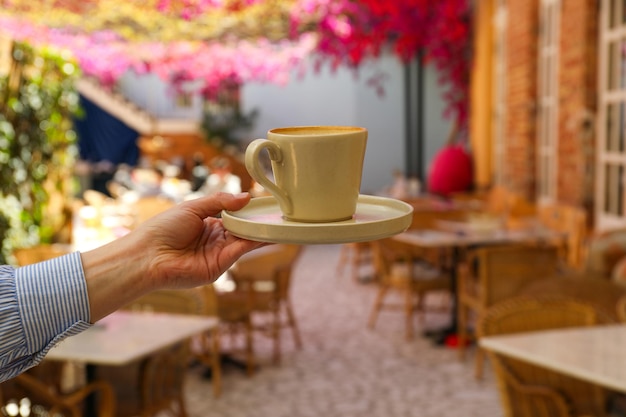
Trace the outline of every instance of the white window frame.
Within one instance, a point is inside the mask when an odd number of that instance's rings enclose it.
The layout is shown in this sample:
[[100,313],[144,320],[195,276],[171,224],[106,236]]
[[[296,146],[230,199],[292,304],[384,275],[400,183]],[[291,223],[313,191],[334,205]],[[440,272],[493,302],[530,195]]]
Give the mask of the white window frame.
[[599,46],[600,57],[598,83],[598,117],[596,123],[596,167],[595,226],[598,232],[626,226],[626,19],[622,17],[624,12],[624,0],[602,0],[600,9]]
[[558,152],[559,130],[559,66],[561,6],[561,0],[541,0],[539,13],[540,23],[538,50],[537,133],[536,153],[537,173],[537,184],[536,195],[538,203],[550,203],[558,200]]

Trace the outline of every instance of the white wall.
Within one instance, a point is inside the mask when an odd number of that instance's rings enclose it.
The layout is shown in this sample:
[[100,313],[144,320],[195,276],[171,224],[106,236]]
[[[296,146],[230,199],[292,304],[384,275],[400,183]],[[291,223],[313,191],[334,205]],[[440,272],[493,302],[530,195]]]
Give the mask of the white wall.
[[133,71],[128,71],[119,79],[119,88],[128,99],[132,101],[138,106],[156,117],[167,118],[194,119],[201,119],[203,109],[201,96],[197,94],[191,96],[192,102],[189,107],[182,107],[176,102],[177,94],[175,90],[167,85],[155,74],[138,74]]
[[[260,112],[252,137],[264,137],[269,129],[282,126],[335,124],[340,125],[356,125],[366,127],[369,132],[363,175],[361,193],[373,193],[390,184],[394,168],[404,169],[404,137],[405,133],[404,118],[403,75],[401,63],[393,56],[385,56],[375,65],[369,65],[361,69],[357,75],[345,68],[332,72],[327,67],[316,73],[311,67],[302,79],[295,78],[286,86],[259,84],[245,84],[242,91],[242,104],[245,112],[257,107]],[[367,80],[378,71],[382,71],[387,75],[384,84],[385,94],[379,97],[373,87],[367,85]]]
[[[391,184],[394,169],[405,170],[405,112],[404,71],[402,63],[394,56],[390,54],[362,67],[357,73],[343,67],[334,72],[326,67],[316,73],[312,63],[302,79],[295,75],[287,86],[279,86],[271,84],[249,83],[244,85],[241,92],[242,110],[246,113],[255,108],[260,111],[254,130],[249,133],[250,140],[264,136],[269,129],[282,126],[335,124],[342,125],[356,125],[368,128],[369,136],[364,165],[361,192],[367,194],[374,193]],[[199,118],[202,110],[201,102],[194,102],[191,108],[178,108],[170,91],[156,76],[148,74],[139,76],[133,73],[124,75],[120,86],[125,95],[150,112],[160,117]],[[424,162],[425,167],[446,140],[449,131],[448,122],[442,118],[443,105],[434,69],[427,67],[424,74],[425,86],[424,130],[425,136]],[[368,79],[377,74],[383,77],[384,95],[379,95],[374,87],[368,85]]]

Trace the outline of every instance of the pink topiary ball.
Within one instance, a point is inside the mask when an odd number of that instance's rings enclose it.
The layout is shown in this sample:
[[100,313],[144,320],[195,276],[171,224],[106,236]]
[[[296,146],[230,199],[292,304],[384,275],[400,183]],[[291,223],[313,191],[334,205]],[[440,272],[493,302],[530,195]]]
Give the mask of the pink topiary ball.
[[473,173],[472,160],[470,155],[463,146],[455,144],[453,145],[447,145],[436,154],[433,160],[428,177],[428,191],[435,194],[446,195],[456,192],[462,192],[470,189],[473,182]]

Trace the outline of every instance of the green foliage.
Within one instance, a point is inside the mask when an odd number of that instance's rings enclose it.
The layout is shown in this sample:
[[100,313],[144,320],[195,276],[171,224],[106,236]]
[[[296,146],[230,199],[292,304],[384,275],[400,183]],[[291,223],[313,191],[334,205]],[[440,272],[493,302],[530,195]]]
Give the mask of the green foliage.
[[46,210],[51,190],[67,198],[69,190],[68,182],[77,153],[76,144],[76,134],[73,129],[72,116],[79,108],[78,95],[74,87],[74,81],[79,69],[63,52],[47,49],[35,49],[27,44],[17,42],[12,45],[10,72],[5,76],[0,77],[0,200],[11,196],[16,197],[22,208],[21,216],[23,230],[31,230],[35,227],[43,241],[50,241],[54,233],[54,219]]
[[[10,226],[9,220],[1,213],[0,214],[0,242],[3,242],[8,234]],[[0,250],[0,264],[7,264],[8,262],[4,254],[4,251]]]

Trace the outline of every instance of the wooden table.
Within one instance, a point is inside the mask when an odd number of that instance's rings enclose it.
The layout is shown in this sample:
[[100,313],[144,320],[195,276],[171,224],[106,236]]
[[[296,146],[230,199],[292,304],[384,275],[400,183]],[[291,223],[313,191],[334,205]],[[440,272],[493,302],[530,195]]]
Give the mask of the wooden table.
[[496,230],[471,233],[461,227],[454,231],[453,224],[461,222],[445,222],[448,230],[424,229],[409,230],[393,237],[394,239],[419,248],[447,248],[451,250],[451,293],[453,299],[451,325],[447,328],[437,332],[436,339],[437,344],[443,344],[447,337],[457,332],[457,306],[456,295],[457,267],[460,260],[462,251],[471,247],[504,244],[552,242],[556,244],[565,237],[561,234],[547,229],[537,228],[514,230],[505,228]]
[[625,324],[598,326],[552,330],[483,337],[479,341],[481,347],[499,354],[520,360],[615,390],[626,393],[626,328]]
[[[209,330],[218,325],[218,319],[214,317],[125,311],[117,311],[96,323],[90,328],[83,332],[65,339],[49,351],[45,360],[72,361],[86,364],[86,378],[88,382],[94,380],[97,366],[104,365],[123,366],[187,339],[193,336]],[[86,408],[86,416],[96,415],[95,399],[91,396],[87,399]]]
[[431,229],[424,229],[420,230],[409,230],[393,237],[400,241],[424,248],[460,248],[483,245],[506,244],[532,242],[539,243],[543,241],[548,242],[553,242],[563,238],[563,236],[555,232],[545,229],[511,230],[507,229],[495,230],[491,232],[470,233],[446,231]]

